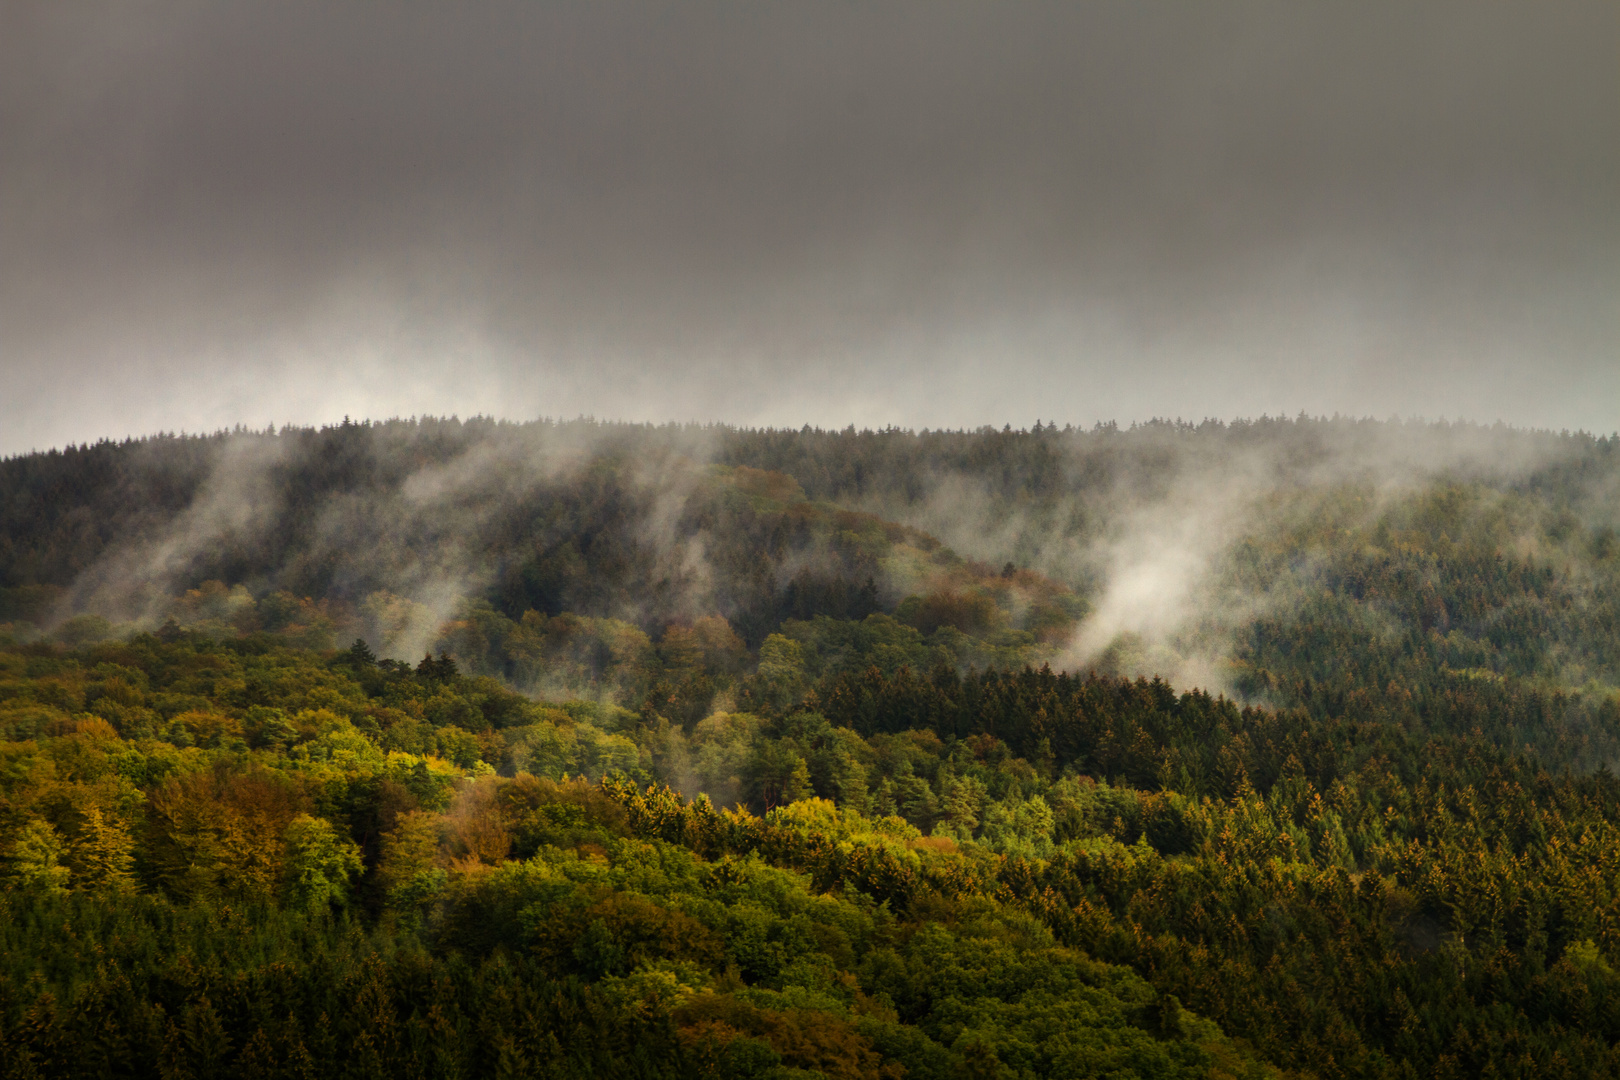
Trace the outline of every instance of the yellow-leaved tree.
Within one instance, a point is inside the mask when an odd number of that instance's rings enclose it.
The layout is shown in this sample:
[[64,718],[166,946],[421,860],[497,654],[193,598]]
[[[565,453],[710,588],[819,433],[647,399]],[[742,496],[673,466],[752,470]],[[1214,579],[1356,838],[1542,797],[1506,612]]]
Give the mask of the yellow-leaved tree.
[[300,794],[287,779],[262,771],[239,773],[221,769],[173,777],[150,796],[148,856],[156,879],[171,894],[186,899],[233,897],[249,899],[273,897],[281,886],[286,848],[284,841],[285,830],[300,810]]
[[71,847],[71,860],[79,886],[90,891],[121,893],[135,890],[135,880],[132,872],[134,840],[129,831],[119,819],[105,815],[99,808],[91,806],[84,809],[81,828]]
[[37,818],[29,821],[17,832],[5,853],[5,870],[11,886],[22,891],[45,893],[61,893],[67,890],[72,871],[61,862],[67,850],[64,840],[51,823]]

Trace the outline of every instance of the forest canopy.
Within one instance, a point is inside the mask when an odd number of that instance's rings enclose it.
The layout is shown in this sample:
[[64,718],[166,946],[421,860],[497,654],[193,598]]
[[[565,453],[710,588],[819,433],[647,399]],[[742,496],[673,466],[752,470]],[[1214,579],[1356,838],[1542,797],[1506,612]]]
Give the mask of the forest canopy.
[[201,1075],[1090,1076],[1591,1076],[1620,1074],[1620,541],[1620,453],[1615,439],[1488,427],[1305,419],[924,433],[425,420],[107,443],[0,461],[0,1071],[12,1076]]

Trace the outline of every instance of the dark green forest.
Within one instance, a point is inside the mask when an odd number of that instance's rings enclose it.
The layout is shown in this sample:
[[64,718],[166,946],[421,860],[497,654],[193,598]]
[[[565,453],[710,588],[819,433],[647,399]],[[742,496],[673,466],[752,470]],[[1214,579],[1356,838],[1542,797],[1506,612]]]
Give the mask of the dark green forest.
[[103,443],[0,461],[0,1073],[6,1076],[1421,1077],[1620,1076],[1620,439],[1461,425],[1305,419],[923,433],[425,419]]

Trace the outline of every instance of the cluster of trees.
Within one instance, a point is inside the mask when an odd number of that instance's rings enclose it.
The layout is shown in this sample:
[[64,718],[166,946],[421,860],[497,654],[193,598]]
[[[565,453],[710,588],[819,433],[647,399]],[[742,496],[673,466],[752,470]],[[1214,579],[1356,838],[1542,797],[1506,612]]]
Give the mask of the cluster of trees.
[[[968,674],[832,662],[812,672],[801,640],[777,634],[728,688],[736,706],[694,719],[588,701],[540,703],[442,657],[381,662],[364,646],[315,652],[269,639],[184,633],[71,648],[41,643],[0,651],[0,874],[0,1056],[17,1075],[371,1072],[414,1075],[1015,1076],[1097,1075],[1588,1076],[1620,1074],[1620,785],[1610,772],[1559,773],[1472,734],[1414,735],[1398,725],[1248,707],[1156,682],[1025,669]],[[689,628],[686,646],[733,664],[743,653],[714,625]]]
[[[413,666],[378,660],[362,645],[327,653],[193,634],[166,642],[153,635],[69,652],[37,644],[0,653],[0,708],[10,741],[1,742],[0,1055],[6,1075],[245,1074],[862,1076],[1269,1075],[1262,1060],[1127,968],[1084,955],[1013,898],[971,889],[913,904],[885,886],[835,883],[806,862],[815,845],[856,844],[884,852],[901,870],[962,854],[900,816],[864,815],[810,795],[830,779],[815,744],[840,738],[824,720],[804,712],[715,714],[691,727],[588,702],[541,705],[433,656]],[[721,811],[705,796],[690,804],[721,829],[708,841],[663,835],[689,805],[652,779],[680,772],[718,791],[734,784],[740,808]],[[848,751],[870,766],[881,803],[885,755],[902,776],[906,752],[846,735]]]
[[[954,432],[839,432],[434,420],[102,444],[0,463],[0,1075],[407,1075],[952,1076],[1595,1076],[1620,1074],[1620,543],[1612,510],[1620,469],[1614,438],[1335,420]],[[1231,696],[1134,676],[1123,637],[1088,672],[1052,671],[1093,602],[1108,602],[1107,560],[1148,535],[1154,522],[1209,568],[1157,655],[1208,654]],[[1174,508],[1196,489],[1236,506],[1204,548],[1179,533]]]
[[1585,770],[1620,760],[1620,650],[1620,555],[1609,527],[1585,528],[1567,504],[1548,504],[1530,494],[1493,491],[1478,483],[1439,483],[1389,505],[1368,488],[1350,487],[1312,498],[1312,513],[1267,534],[1248,537],[1227,556],[1227,572],[1270,601],[1232,635],[1231,652],[1235,687],[1254,698],[1307,709],[1314,717],[1353,716],[1418,730],[1454,733],[1487,732],[1501,746],[1529,750],[1547,762]]
[[[432,634],[408,604],[472,580],[484,583],[477,594],[512,620],[529,612],[623,619],[654,633],[668,623],[718,613],[754,647],[787,618],[861,618],[917,596],[919,622],[976,631],[1020,629],[1044,640],[1065,634],[1080,607],[1068,589],[1035,575],[965,561],[925,534],[866,513],[810,499],[792,477],[743,465],[699,464],[704,429],[423,421],[100,445],[0,461],[0,622],[50,621],[81,610],[104,617],[149,618],[174,606],[164,585],[186,591],[217,581],[244,591],[212,618],[242,631],[319,618],[364,622],[377,634]],[[314,613],[288,610],[307,597],[327,608]]]
[[[1430,702],[1502,676],[1546,687],[1620,686],[1615,650],[1620,554],[1613,494],[1620,489],[1620,440],[1467,426],[1302,419],[1247,422],[958,431],[752,430],[721,427],[423,420],[108,443],[0,460],[0,626],[24,638],[46,627],[71,644],[111,633],[122,619],[154,627],[166,618],[222,635],[268,630],[310,647],[334,647],[362,635],[389,656],[465,647],[464,662],[544,694],[581,693],[613,650],[625,624],[657,640],[669,626],[720,616],[752,651],[787,622],[855,622],[883,613],[930,636],[943,627],[966,637],[945,646],[958,666],[1016,666],[1051,658],[1108,584],[1110,551],[1150,543],[1200,506],[1231,506],[1221,545],[1188,553],[1213,565],[1207,589],[1181,598],[1192,650],[1229,662],[1228,687],[1283,706],[1366,695],[1348,706],[1408,724],[1434,710],[1401,703],[1406,691]],[[445,620],[473,623],[475,632],[442,641]],[[468,615],[481,604],[513,625]],[[567,687],[538,683],[565,668]]]

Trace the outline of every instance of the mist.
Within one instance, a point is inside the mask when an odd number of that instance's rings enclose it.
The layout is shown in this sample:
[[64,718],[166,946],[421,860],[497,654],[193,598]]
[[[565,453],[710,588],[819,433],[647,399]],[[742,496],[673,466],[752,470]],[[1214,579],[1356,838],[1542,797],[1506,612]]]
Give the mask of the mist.
[[152,2],[101,6],[26,4],[9,11],[0,56],[0,454],[151,432],[417,415],[576,416],[782,425],[937,427],[1298,414],[1417,415],[1609,432],[1619,425],[1620,119],[1612,46],[1620,20],[1613,5],[1175,5],[890,5],[868,8],[480,4],[412,7]]
[[965,555],[994,563],[1007,558],[1068,584],[1089,601],[1089,609],[1051,661],[1054,668],[1148,676],[1240,697],[1230,665],[1235,637],[1259,619],[1288,618],[1322,583],[1323,544],[1375,549],[1374,529],[1421,512],[1424,501],[1462,490],[1478,501],[1461,542],[1494,545],[1503,553],[1578,573],[1584,558],[1547,541],[1550,522],[1535,500],[1539,487],[1574,480],[1569,504],[1581,537],[1620,526],[1620,472],[1578,464],[1590,441],[1556,433],[1467,425],[1299,419],[1195,425],[1168,423],[1047,434],[1022,475],[985,475],[946,451],[914,465],[900,484],[867,492],[857,504],[935,535]]
[[[754,646],[784,618],[781,597],[804,582],[871,579],[873,610],[895,612],[905,599],[955,590],[909,546],[853,571],[823,545],[750,530],[749,495],[722,496],[742,473],[774,491],[789,519],[816,506],[857,510],[934,537],[988,571],[1005,564],[1041,575],[1077,598],[1073,625],[1026,656],[1066,671],[1142,675],[1245,699],[1242,658],[1257,625],[1289,626],[1307,602],[1319,602],[1348,559],[1383,559],[1432,518],[1461,533],[1424,542],[1548,568],[1569,582],[1574,603],[1600,605],[1607,573],[1588,549],[1620,526],[1612,439],[1476,425],[1266,418],[1247,422],[961,432],[762,430],[592,423],[398,422],[146,442],[77,453],[122,456],[122,477],[69,515],[107,517],[99,550],[69,538],[56,547],[84,551],[79,571],[35,567],[34,581],[62,580],[52,626],[88,612],[132,628],[152,629],[189,602],[175,599],[211,580],[236,590],[214,604],[337,602],[379,654],[409,661],[436,647],[468,612],[492,603],[516,620],[528,608],[615,621],[607,634],[651,633],[721,615]],[[1377,636],[1403,633],[1399,617],[1369,599],[1337,614],[1342,625]],[[1564,673],[1575,686],[1608,670],[1604,660],[1569,658]],[[581,693],[566,671],[525,688],[548,695]],[[159,487],[171,491],[167,510],[151,506]],[[607,660],[574,658],[598,675]]]

